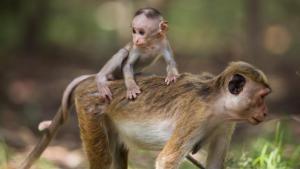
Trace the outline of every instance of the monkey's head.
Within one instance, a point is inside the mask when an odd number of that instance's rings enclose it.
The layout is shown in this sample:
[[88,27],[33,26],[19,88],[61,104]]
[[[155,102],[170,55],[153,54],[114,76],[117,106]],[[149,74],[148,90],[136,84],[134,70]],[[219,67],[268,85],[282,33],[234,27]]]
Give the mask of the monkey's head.
[[132,23],[132,30],[133,44],[138,47],[145,47],[151,44],[154,40],[158,40],[162,38],[166,33],[168,29],[168,22],[164,20],[159,11],[153,8],[142,8],[137,11],[134,16]]
[[271,91],[268,81],[264,73],[251,65],[244,62],[232,62],[218,78],[216,82],[222,91],[223,98],[222,100],[224,107],[225,111],[229,116],[229,120],[240,121],[247,121],[253,124],[257,124],[263,121],[267,114],[267,107],[265,103],[265,98]]

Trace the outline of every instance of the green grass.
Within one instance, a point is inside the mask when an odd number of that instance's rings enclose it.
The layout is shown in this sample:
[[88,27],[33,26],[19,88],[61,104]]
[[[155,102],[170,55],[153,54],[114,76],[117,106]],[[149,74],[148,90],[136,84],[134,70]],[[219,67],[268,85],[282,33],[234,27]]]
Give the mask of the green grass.
[[6,144],[2,141],[0,139],[0,169],[8,168],[7,167],[8,156]]
[[249,148],[247,152],[243,152],[240,158],[235,158],[228,160],[228,169],[300,169],[300,145],[297,146],[284,142],[285,138],[285,130],[282,129],[280,123],[278,123],[276,129],[275,136],[273,140],[269,140],[262,138],[258,139],[254,145]]
[[[8,162],[13,155],[14,154],[5,143],[5,142],[0,140],[0,169],[7,169],[8,167]],[[54,169],[58,167],[54,167],[56,166],[52,164],[48,161],[44,159],[40,159],[36,162],[35,167],[38,169]],[[18,163],[21,161],[17,161]]]

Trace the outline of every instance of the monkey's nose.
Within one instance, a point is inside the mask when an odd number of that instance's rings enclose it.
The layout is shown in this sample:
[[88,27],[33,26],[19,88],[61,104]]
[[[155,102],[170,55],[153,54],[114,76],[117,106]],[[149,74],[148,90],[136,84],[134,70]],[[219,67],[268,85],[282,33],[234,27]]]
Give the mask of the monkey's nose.
[[259,94],[261,98],[263,98],[269,94],[271,93],[271,89],[270,88],[266,88],[262,90],[261,90],[260,94]]
[[145,41],[138,39],[137,39],[135,43],[137,46],[144,46],[146,44]]

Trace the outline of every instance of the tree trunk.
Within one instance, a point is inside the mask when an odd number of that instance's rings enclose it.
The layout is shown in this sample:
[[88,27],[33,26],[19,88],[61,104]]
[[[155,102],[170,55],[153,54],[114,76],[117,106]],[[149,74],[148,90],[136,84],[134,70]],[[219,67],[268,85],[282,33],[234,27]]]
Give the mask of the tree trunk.
[[259,0],[246,0],[245,4],[246,6],[246,15],[247,35],[247,46],[248,54],[250,59],[253,60],[256,58],[260,58],[262,55],[262,21],[261,16],[262,18],[261,11],[261,1]]

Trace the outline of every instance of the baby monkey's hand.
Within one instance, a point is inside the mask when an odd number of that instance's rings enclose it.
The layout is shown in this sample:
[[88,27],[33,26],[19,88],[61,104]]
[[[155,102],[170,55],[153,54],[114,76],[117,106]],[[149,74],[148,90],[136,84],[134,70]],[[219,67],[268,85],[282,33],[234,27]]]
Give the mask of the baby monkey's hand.
[[167,75],[167,76],[165,80],[166,84],[168,85],[172,82],[176,82],[176,80],[178,76],[178,74],[171,74]]
[[112,100],[112,94],[107,84],[103,83],[101,83],[97,82],[97,87],[101,97],[109,101]]
[[135,99],[137,96],[137,95],[141,93],[139,86],[135,84],[131,84],[127,89],[127,98],[131,100]]

